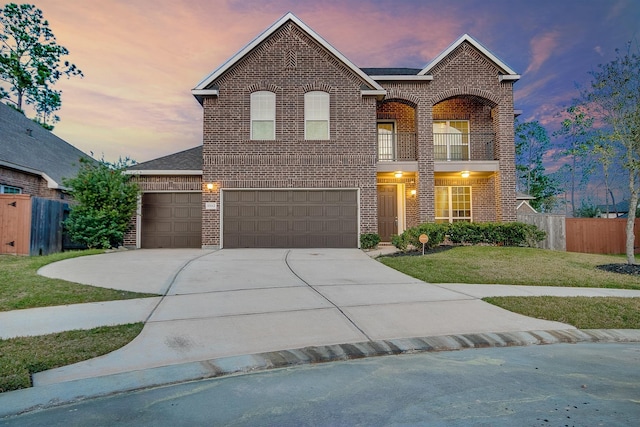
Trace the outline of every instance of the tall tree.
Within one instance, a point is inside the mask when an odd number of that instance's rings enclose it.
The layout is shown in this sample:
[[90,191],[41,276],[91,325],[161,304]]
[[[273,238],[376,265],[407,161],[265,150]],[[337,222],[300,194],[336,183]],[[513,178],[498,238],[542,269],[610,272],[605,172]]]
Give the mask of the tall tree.
[[12,94],[15,99],[10,99],[18,109],[23,109],[23,102],[33,104],[44,120],[51,118],[55,120],[56,116],[50,115],[60,108],[60,92],[51,89],[61,76],[82,76],[81,70],[67,61],[63,62],[61,58],[69,53],[66,48],[57,44],[56,38],[49,26],[48,21],[44,19],[42,11],[33,5],[9,3],[0,9],[0,79],[9,85],[8,90],[0,87],[0,96],[10,98]]
[[567,108],[565,112],[567,116],[561,123],[561,128],[552,135],[556,136],[560,136],[564,137],[564,142],[561,149],[557,152],[556,158],[563,158],[566,162],[561,167],[559,172],[564,172],[568,177],[566,183],[569,187],[572,214],[575,215],[577,210],[575,197],[577,190],[585,185],[594,169],[593,160],[591,155],[593,151],[594,135],[592,130],[593,122],[593,118],[588,115],[582,106],[578,105],[573,105]]
[[530,203],[535,209],[545,212],[551,211],[557,203],[556,196],[560,191],[556,181],[553,177],[547,174],[543,162],[544,155],[549,151],[550,141],[547,131],[538,121],[526,122],[520,122],[516,121],[515,130],[517,185],[518,189],[537,198]]
[[618,147],[618,157],[627,174],[629,195],[629,209],[626,227],[626,257],[629,264],[635,264],[634,244],[635,240],[634,225],[639,194],[640,164],[640,55],[632,50],[632,43],[628,43],[626,51],[616,50],[616,58],[608,63],[598,65],[598,69],[590,72],[592,79],[590,83],[582,92],[582,101],[592,115],[602,120],[606,126],[603,130],[603,134],[609,144],[614,147]]

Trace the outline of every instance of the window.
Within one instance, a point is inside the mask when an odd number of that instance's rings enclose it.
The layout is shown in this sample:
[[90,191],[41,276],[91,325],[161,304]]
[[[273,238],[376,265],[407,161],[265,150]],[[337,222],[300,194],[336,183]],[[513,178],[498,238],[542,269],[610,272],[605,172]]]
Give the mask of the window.
[[471,199],[471,186],[437,186],[435,189],[435,218],[437,223],[441,223],[463,221],[472,222]]
[[330,97],[328,93],[320,91],[312,91],[306,93],[304,97],[305,101],[305,140],[329,140],[329,135]]
[[433,121],[434,145],[434,152],[435,160],[469,160],[469,122],[462,120],[443,120],[443,121]]
[[378,160],[383,161],[395,161],[396,159],[395,127],[395,123],[391,122],[377,122],[378,136]]
[[251,140],[275,140],[275,93],[267,91],[259,91],[251,93]]
[[0,194],[20,194],[22,193],[22,189],[18,187],[11,186],[5,185],[0,185]]

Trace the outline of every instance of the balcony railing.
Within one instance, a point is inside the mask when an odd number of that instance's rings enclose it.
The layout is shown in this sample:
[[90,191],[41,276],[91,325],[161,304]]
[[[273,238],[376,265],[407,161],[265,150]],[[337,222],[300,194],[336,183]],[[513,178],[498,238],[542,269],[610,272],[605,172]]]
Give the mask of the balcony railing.
[[416,133],[405,132],[389,133],[378,132],[378,161],[417,161],[417,137]]
[[[494,147],[495,133],[433,133],[434,147],[434,161],[470,161],[495,160]],[[388,133],[378,132],[378,161],[417,161],[417,134],[408,132]]]
[[434,157],[435,161],[458,161],[481,160],[495,160],[494,149],[494,140],[495,134],[491,133],[433,133],[434,143]]

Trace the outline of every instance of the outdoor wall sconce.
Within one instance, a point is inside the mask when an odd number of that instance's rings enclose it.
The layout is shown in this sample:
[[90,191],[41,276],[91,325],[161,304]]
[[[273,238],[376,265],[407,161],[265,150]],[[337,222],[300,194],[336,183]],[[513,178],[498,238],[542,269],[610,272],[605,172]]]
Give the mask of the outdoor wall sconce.
[[212,183],[208,183],[207,182],[206,187],[208,191],[213,191],[214,187],[214,184]]
[[414,189],[413,188],[410,192],[411,197],[414,197],[415,198],[417,193],[418,192]]
[[395,172],[395,175],[394,173],[395,178],[402,178],[403,175],[401,171],[397,171],[399,172]]
[[461,173],[461,177],[464,178],[469,178],[470,174],[470,172],[468,171],[462,171]]

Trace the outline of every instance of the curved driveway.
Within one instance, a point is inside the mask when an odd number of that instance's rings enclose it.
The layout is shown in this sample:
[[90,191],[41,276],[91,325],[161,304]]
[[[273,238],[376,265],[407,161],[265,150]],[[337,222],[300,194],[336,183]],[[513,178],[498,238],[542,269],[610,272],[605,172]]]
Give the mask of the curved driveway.
[[82,283],[129,290],[164,294],[149,316],[142,333],[128,345],[119,350],[98,358],[34,375],[34,386],[223,357],[316,346],[405,338],[495,332],[575,329],[569,325],[524,317],[485,303],[475,297],[436,285],[425,283],[391,269],[372,259],[360,250],[313,249],[309,250],[246,249],[213,251],[193,250],[149,250],[127,251],[72,259],[49,265],[39,273]]

